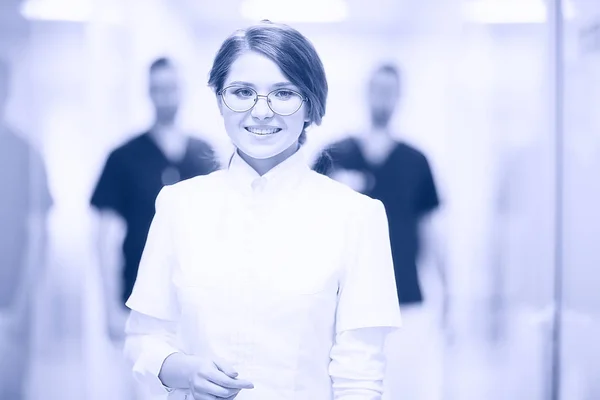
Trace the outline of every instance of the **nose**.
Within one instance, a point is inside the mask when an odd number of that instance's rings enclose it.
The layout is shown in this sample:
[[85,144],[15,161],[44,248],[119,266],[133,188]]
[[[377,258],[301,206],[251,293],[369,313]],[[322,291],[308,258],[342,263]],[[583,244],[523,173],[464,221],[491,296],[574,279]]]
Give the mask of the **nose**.
[[260,120],[264,120],[270,118],[272,118],[274,114],[268,105],[267,99],[263,97],[259,97],[256,103],[251,112],[252,117]]

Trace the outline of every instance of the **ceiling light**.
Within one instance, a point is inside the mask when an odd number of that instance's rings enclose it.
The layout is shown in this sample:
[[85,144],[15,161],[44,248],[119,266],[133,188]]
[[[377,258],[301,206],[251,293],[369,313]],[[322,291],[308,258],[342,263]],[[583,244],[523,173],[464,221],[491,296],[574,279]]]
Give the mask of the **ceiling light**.
[[245,0],[241,5],[240,11],[243,17],[253,21],[259,21],[264,19],[268,19],[274,22],[303,22],[316,23],[339,22],[345,20],[348,16],[348,7],[345,0]]
[[[471,0],[463,4],[463,14],[466,19],[471,22],[486,24],[512,24],[535,23],[545,23],[548,18],[548,10],[545,0]],[[565,0],[563,3],[563,11],[565,19],[571,19],[574,13],[572,3]]]
[[86,22],[90,20],[92,12],[92,6],[89,1],[77,0],[26,0],[21,5],[20,11],[24,18],[32,20],[70,21],[71,22]]

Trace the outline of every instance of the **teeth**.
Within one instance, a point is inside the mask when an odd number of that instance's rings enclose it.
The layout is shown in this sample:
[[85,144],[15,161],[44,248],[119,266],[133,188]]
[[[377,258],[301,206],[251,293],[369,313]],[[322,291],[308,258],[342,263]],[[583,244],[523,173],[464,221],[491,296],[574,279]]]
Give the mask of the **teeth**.
[[273,134],[281,130],[279,128],[267,129],[263,129],[251,128],[249,127],[245,129],[254,134],[261,135],[266,135]]

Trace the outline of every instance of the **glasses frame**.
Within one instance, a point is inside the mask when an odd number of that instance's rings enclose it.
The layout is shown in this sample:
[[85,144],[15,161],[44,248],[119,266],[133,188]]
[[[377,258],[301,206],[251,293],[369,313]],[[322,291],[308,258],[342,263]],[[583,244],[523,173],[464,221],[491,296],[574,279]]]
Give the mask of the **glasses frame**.
[[[250,87],[237,85],[231,85],[222,89],[217,93],[221,98],[223,102],[231,111],[241,113],[247,112],[251,110],[255,107],[258,102],[259,98],[264,98],[270,110],[275,114],[282,116],[290,116],[294,114],[299,111],[303,104],[310,100],[297,91],[291,89],[281,88],[275,89],[271,91],[265,95],[261,95],[254,89]],[[277,112],[272,108],[269,100],[269,96],[273,93],[277,92],[282,90],[289,91],[298,95],[302,100],[300,104],[297,109],[290,113],[283,114]],[[244,110],[237,110],[228,105],[225,99],[224,94],[225,91],[231,88],[242,88],[250,90],[255,93],[255,97],[254,102],[248,109]]]

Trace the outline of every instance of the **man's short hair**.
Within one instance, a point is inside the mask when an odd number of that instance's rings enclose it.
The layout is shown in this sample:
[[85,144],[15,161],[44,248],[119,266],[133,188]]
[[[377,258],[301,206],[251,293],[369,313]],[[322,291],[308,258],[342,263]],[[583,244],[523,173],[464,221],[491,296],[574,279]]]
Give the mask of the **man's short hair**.
[[149,68],[150,73],[151,73],[159,69],[165,68],[174,67],[174,64],[172,60],[166,57],[162,57],[155,59],[151,64]]

